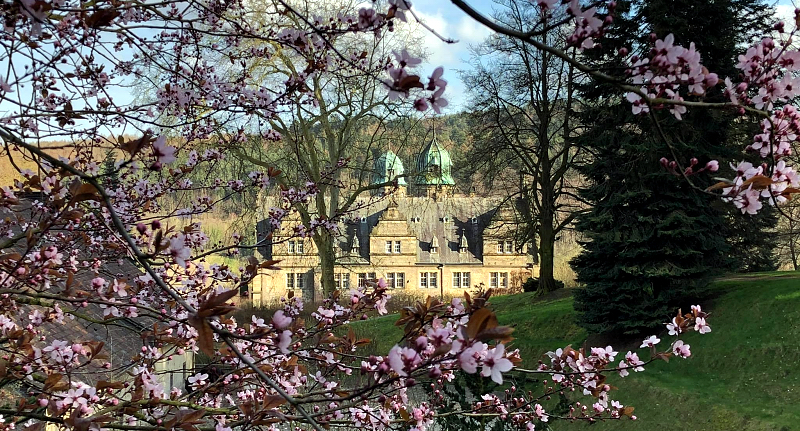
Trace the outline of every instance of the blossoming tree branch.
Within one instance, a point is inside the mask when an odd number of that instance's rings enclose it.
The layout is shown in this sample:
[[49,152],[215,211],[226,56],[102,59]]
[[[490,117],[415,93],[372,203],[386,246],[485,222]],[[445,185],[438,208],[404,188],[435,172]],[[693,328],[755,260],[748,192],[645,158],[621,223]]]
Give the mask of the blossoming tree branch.
[[[212,244],[200,223],[185,223],[186,217],[205,214],[229,196],[281,187],[279,170],[252,171],[241,178],[212,174],[231,148],[254,134],[274,142],[282,137],[268,126],[272,119],[315,107],[320,95],[310,92],[308,82],[321,74],[368,74],[385,83],[388,98],[404,98],[419,111],[447,107],[445,71],[439,67],[428,77],[414,71],[420,60],[401,50],[376,68],[364,63],[356,44],[333,44],[338,39],[385,36],[416,16],[407,0],[390,0],[388,5],[307,17],[290,2],[278,1],[257,16],[247,2],[210,0],[179,2],[98,0],[90,4],[67,0],[18,0],[2,4],[0,95],[2,154],[19,175],[13,184],[3,186],[0,255],[0,389],[12,395],[0,410],[2,429],[42,430],[48,425],[72,429],[167,430],[227,430],[257,426],[270,429],[309,428],[427,429],[446,416],[499,419],[526,431],[550,420],[634,419],[633,408],[617,402],[607,376],[642,371],[652,361],[692,355],[681,336],[689,331],[710,332],[706,314],[698,305],[667,323],[668,343],[650,335],[637,351],[621,354],[612,348],[560,348],[536,369],[525,369],[512,341],[512,328],[502,326],[487,304],[492,292],[445,303],[432,299],[404,310],[398,323],[405,329],[400,343],[382,355],[368,355],[349,323],[386,312],[387,291],[384,280],[370,281],[364,289],[336,293],[320,305],[288,297],[274,314],[238,321],[231,317],[232,300],[259,269],[275,268],[279,263],[251,258],[243,269],[207,263],[205,257],[220,251],[260,247],[236,235],[231,244]],[[762,131],[750,146],[768,160],[764,166],[740,165],[737,177],[717,187],[744,212],[754,212],[763,200],[778,201],[796,191],[796,174],[784,162],[798,131],[792,78],[797,52],[767,38],[741,59],[744,82],[725,80],[731,101],[709,105],[698,98],[721,79],[703,68],[693,48],[676,47],[667,35],[646,57],[630,58],[629,80],[622,82],[578,61],[576,67],[597,79],[617,82],[637,113],[669,108],[677,118],[688,109],[732,109],[763,117]],[[539,2],[542,29],[550,25],[550,11],[565,7],[571,18],[555,24],[573,27],[569,45],[590,50],[613,21],[614,2],[591,8],[550,0]],[[476,394],[456,410],[444,399],[443,388],[463,373],[505,386],[524,374],[540,375],[546,382],[537,391],[501,386]],[[142,347],[121,362],[112,360],[112,348],[80,331],[57,331],[59,327],[115,329],[135,327]],[[164,364],[187,352],[202,352],[220,367],[218,374],[193,370],[185,390],[163,378]],[[304,59],[301,67],[267,83],[250,73],[253,61],[295,55]],[[293,203],[320,197],[317,185],[310,181],[305,187],[281,189],[283,205],[269,212],[273,228],[291,213]],[[127,101],[124,93],[136,80],[150,82],[156,90],[152,99]],[[563,393],[576,394],[568,413],[548,413],[545,400]],[[683,168],[667,160],[667,167],[684,175],[717,170],[718,163]],[[317,217],[304,230],[337,229],[337,217]],[[497,32],[508,32],[457,0],[456,5]],[[102,169],[100,155],[109,150],[118,156],[110,169]],[[214,65],[206,59],[221,52],[227,63]],[[324,173],[347,167],[344,162],[319,168]],[[559,55],[567,47],[536,46]],[[192,172],[212,172],[199,182]],[[535,43],[528,33],[510,34]],[[175,207],[169,197],[185,196]]]
[[[721,199],[732,203],[744,213],[755,214],[766,203],[773,205],[784,202],[794,194],[800,192],[800,179],[794,169],[786,163],[792,153],[800,127],[800,116],[794,103],[799,92],[796,73],[800,67],[800,51],[792,44],[800,17],[800,10],[795,10],[795,29],[787,33],[784,22],[775,23],[772,35],[767,35],[738,58],[737,68],[741,71],[740,76],[722,78],[702,65],[702,59],[692,42],[688,48],[674,44],[673,35],[651,35],[653,45],[643,53],[634,54],[627,48],[620,49],[617,55],[627,67],[622,75],[612,75],[592,66],[592,60],[581,61],[567,54],[567,49],[590,51],[600,43],[606,29],[613,24],[617,1],[595,2],[592,7],[584,8],[578,0],[540,0],[536,2],[541,11],[541,20],[525,32],[505,27],[484,16],[464,1],[453,0],[454,4],[470,16],[498,33],[518,39],[558,57],[598,81],[616,85],[631,104],[634,114],[646,115],[658,110],[666,109],[679,120],[690,109],[723,109],[760,119],[760,131],[743,150],[760,155],[765,161],[758,167],[749,162],[730,163],[736,177],[728,179],[721,178],[709,191],[721,190]],[[677,154],[672,154],[676,160],[663,159],[662,164],[673,173],[687,177],[704,172],[717,172],[720,161],[713,160],[699,167],[693,157],[682,165]],[[557,25],[567,25],[571,27],[566,46],[550,46],[535,38]],[[722,84],[727,101],[705,101],[706,93]],[[570,18],[554,23],[552,18],[564,9]]]

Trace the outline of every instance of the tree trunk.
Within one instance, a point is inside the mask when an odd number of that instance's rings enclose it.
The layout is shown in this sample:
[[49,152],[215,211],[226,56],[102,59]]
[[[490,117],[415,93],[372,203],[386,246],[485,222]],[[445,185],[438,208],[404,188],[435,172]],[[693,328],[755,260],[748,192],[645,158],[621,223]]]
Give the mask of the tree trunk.
[[539,253],[540,257],[539,286],[537,291],[537,295],[542,295],[553,291],[557,289],[554,277],[554,252],[555,234],[552,221],[541,220],[539,228]]
[[315,242],[317,246],[320,260],[320,280],[323,299],[327,297],[336,289],[334,275],[335,261],[336,259],[334,245],[334,241],[329,232],[322,230],[315,235]]

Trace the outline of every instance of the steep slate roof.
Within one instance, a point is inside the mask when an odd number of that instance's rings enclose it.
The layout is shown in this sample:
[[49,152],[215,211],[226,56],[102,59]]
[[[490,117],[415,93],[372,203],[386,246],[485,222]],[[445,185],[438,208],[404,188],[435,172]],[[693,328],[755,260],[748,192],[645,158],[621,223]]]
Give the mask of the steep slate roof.
[[[130,367],[132,359],[139,354],[144,343],[141,333],[148,327],[152,327],[153,320],[149,318],[123,319],[116,320],[113,325],[97,324],[77,317],[73,319],[66,314],[62,323],[45,322],[41,327],[47,338],[48,343],[54,340],[77,341],[100,341],[104,343],[102,352],[109,356],[108,361],[113,365],[111,370],[99,367],[94,362],[73,373],[87,383],[93,384],[100,380],[105,380],[125,372]],[[115,277],[126,280],[130,285],[141,272],[128,258],[117,261],[109,261],[100,268],[97,275],[109,280]],[[98,304],[89,303],[87,307],[77,308],[76,311],[94,320],[103,321],[103,311]],[[87,289],[95,275],[90,271],[83,270],[78,273],[73,281],[75,287]],[[30,219],[31,209],[30,201],[24,200],[12,210],[15,216]],[[14,251],[24,255],[26,250],[23,242],[19,242],[13,247],[2,251],[7,252]],[[26,316],[33,310],[31,305],[20,304],[19,313]],[[53,284],[50,293],[59,294],[63,286]],[[61,303],[61,309],[73,311],[67,304]],[[1,217],[12,216],[8,211],[0,211]]]
[[[417,263],[480,264],[483,258],[483,241],[486,228],[490,225],[498,204],[497,200],[489,198],[460,196],[447,196],[437,199],[422,197],[392,197],[400,214],[407,222],[409,234],[417,238]],[[369,235],[379,234],[380,218],[386,211],[391,202],[385,198],[358,213],[358,220],[347,224],[347,229],[342,230],[346,239],[341,240],[340,244],[351,245],[353,236],[357,231],[362,248],[360,258],[368,259]],[[467,243],[467,251],[463,253],[459,252],[460,242],[463,236]],[[438,253],[431,253],[431,244],[435,236],[438,242]]]

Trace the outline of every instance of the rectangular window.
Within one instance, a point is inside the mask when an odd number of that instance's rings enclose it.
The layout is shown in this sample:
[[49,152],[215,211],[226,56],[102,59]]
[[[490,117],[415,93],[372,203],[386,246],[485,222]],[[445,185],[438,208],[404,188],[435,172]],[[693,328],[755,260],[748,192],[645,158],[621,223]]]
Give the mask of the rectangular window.
[[386,241],[385,246],[385,250],[387,254],[390,254],[392,251],[392,241]]
[[437,286],[437,281],[438,273],[434,272],[430,272],[432,273],[429,273],[429,279],[428,283],[430,288],[436,288]]
[[509,279],[507,272],[491,272],[490,287],[495,288],[507,288]]
[[422,288],[427,288],[428,286],[428,273],[424,272],[421,272],[420,275],[420,282],[419,287]]
[[347,273],[341,274],[343,273],[337,273],[339,274],[335,274],[335,282],[337,289],[347,289],[350,287],[349,284],[349,274]]
[[386,275],[387,285],[389,288],[396,289],[405,288],[405,273],[387,273]]
[[469,272],[464,272],[466,273],[462,273],[462,288],[469,288],[471,285],[471,273]]
[[470,278],[471,272],[453,272],[453,288],[466,288],[470,287]]
[[298,241],[297,244],[297,253],[299,254],[303,254],[304,252],[304,242],[300,241]]
[[497,244],[497,253],[501,253],[500,254],[504,253],[504,243],[503,241],[499,241]]
[[289,241],[288,244],[288,253],[290,254],[294,254],[295,252],[295,245],[296,245],[295,241]]
[[286,285],[287,289],[294,289],[295,284],[294,281],[294,273],[287,273],[286,276]]
[[395,241],[394,244],[394,253],[400,254],[401,252],[401,242],[399,241]]
[[358,273],[358,287],[363,287],[365,286],[366,278],[366,273]]
[[459,288],[461,285],[461,273],[459,272],[454,272],[453,275],[453,288]]
[[369,280],[375,280],[377,277],[375,272],[372,272],[367,274]]
[[506,253],[510,253],[509,254],[514,252],[513,249],[513,241],[507,241],[506,244]]
[[294,275],[296,275],[296,288],[301,290],[304,289],[304,283],[305,279],[304,274],[300,273]]

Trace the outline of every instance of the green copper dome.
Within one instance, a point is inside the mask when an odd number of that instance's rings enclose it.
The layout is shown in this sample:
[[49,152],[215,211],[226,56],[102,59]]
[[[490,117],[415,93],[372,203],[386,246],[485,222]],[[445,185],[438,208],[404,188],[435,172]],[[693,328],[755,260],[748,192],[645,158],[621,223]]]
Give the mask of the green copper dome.
[[393,180],[397,178],[398,185],[403,186],[407,185],[406,181],[404,177],[398,178],[397,177],[405,173],[402,161],[391,151],[387,151],[376,159],[374,166],[373,184],[381,184]]
[[448,151],[443,148],[434,137],[431,142],[420,154],[417,161],[417,170],[419,174],[417,178],[417,184],[424,185],[454,185],[455,183],[451,175],[452,161]]

